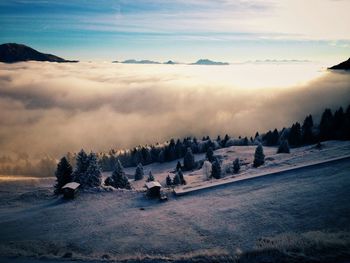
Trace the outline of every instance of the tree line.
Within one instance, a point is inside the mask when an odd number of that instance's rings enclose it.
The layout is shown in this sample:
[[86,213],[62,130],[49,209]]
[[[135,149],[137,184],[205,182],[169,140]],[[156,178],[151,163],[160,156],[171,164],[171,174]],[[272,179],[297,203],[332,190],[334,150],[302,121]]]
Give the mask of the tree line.
[[254,137],[243,137],[233,138],[226,134],[222,139],[220,135],[215,139],[206,136],[199,140],[195,137],[189,137],[182,139],[172,139],[168,142],[161,144],[139,146],[130,150],[118,151],[112,150],[107,153],[102,153],[98,154],[99,161],[101,166],[104,171],[112,171],[118,159],[122,163],[124,167],[136,167],[139,163],[146,165],[157,162],[161,163],[173,161],[177,159],[184,158],[189,147],[194,154],[207,152],[208,148],[217,149],[233,146],[256,145],[260,143],[266,146],[277,146],[286,141],[292,147],[297,147],[302,145],[313,144],[319,141],[332,140],[350,140],[350,104],[345,112],[341,106],[333,115],[331,109],[325,109],[322,115],[321,120],[319,125],[315,125],[312,115],[306,116],[302,124],[298,122],[294,123],[288,128],[284,128],[280,131],[276,129],[268,131],[261,135],[257,132]]
[[[290,128],[284,128],[279,131],[276,129],[267,132],[261,135],[257,132],[254,138],[241,138],[235,139],[226,134],[223,139],[219,136],[213,141],[208,135],[200,140],[189,137],[183,139],[171,140],[167,143],[148,146],[140,146],[133,149],[120,152],[112,150],[107,154],[103,153],[98,154],[94,153],[87,154],[83,149],[77,154],[69,154],[61,159],[57,167],[56,174],[57,179],[56,192],[60,192],[61,187],[68,182],[74,181],[79,183],[84,187],[89,187],[100,186],[102,182],[102,171],[113,171],[111,176],[106,179],[105,184],[118,188],[130,189],[130,185],[127,177],[124,171],[124,166],[136,166],[135,175],[135,180],[140,180],[144,178],[143,166],[155,162],[167,162],[183,158],[183,165],[178,161],[173,178],[167,177],[165,182],[169,185],[187,184],[183,176],[183,171],[198,169],[202,167],[203,163],[194,162],[194,154],[199,153],[206,153],[206,160],[211,164],[211,172],[210,177],[219,179],[221,175],[221,170],[220,161],[214,155],[214,150],[235,145],[258,145],[255,152],[253,166],[257,167],[263,164],[265,156],[263,152],[263,145],[270,146],[278,146],[277,153],[289,153],[289,147],[297,147],[327,140],[350,140],[350,104],[345,112],[341,107],[333,113],[330,109],[325,109],[321,117],[320,124],[315,126],[312,115],[306,116],[302,125],[298,122],[294,123]],[[237,173],[240,168],[239,158],[232,163],[233,172]],[[146,181],[154,181],[151,171]]]

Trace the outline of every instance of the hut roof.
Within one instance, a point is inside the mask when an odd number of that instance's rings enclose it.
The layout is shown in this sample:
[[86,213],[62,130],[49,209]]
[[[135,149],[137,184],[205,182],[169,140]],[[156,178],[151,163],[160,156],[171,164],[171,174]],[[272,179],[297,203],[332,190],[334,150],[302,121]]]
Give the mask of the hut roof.
[[80,185],[80,184],[75,182],[71,182],[69,183],[68,183],[62,187],[62,189],[67,188],[73,189],[73,190],[77,189]]
[[152,182],[146,182],[146,188],[149,189],[156,187],[161,187],[161,184],[159,182],[155,181],[150,181]]

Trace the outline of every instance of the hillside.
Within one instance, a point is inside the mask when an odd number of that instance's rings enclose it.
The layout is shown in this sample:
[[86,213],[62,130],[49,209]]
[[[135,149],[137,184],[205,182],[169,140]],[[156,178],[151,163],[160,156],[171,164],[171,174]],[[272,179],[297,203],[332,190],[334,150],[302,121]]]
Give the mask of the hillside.
[[60,57],[50,54],[45,54],[38,51],[32,48],[22,44],[11,43],[8,43],[0,45],[0,62],[8,63],[12,63],[26,61],[39,61],[58,62],[62,63],[63,62],[76,62],[78,61],[74,61],[66,60]]
[[350,70],[350,57],[348,60],[343,62],[339,64],[329,68],[329,69],[336,70]]
[[[317,149],[315,145],[310,145],[291,149],[291,154],[276,154],[276,147],[264,147],[264,152],[266,156],[264,165],[258,168],[253,168],[252,165],[256,146],[234,146],[218,149],[214,151],[215,157],[221,161],[222,178],[207,181],[203,180],[203,173],[202,169],[187,171],[183,171],[186,182],[188,183],[184,186],[177,186],[176,189],[180,191],[200,187],[207,186],[236,178],[247,178],[257,176],[262,173],[271,173],[286,169],[295,167],[299,165],[307,165],[316,161],[326,161],[338,157],[346,156],[350,151],[350,142],[346,141],[328,141],[322,143],[322,149]],[[154,163],[143,167],[146,176],[151,170],[157,180],[165,187],[166,185],[166,177],[168,174],[173,177],[177,161],[183,162],[183,158],[169,162],[161,163]],[[137,181],[132,180],[135,173],[135,167],[125,168],[125,171],[131,180],[132,187],[137,190],[142,190],[146,181],[147,175],[143,180]],[[239,174],[233,174],[231,170],[233,161],[239,157],[241,164],[241,168]],[[205,154],[195,154],[195,161],[200,162],[205,160]],[[105,177],[109,176],[112,172],[104,172]]]
[[[83,192],[73,201],[65,201],[52,195],[52,178],[21,181],[0,181],[0,262],[5,257],[31,257],[28,261],[42,258],[67,262],[66,260],[120,260],[135,259],[127,262],[141,262],[147,258],[151,262],[185,261],[199,258],[203,262],[223,261],[234,258],[239,258],[241,262],[250,262],[251,257],[258,262],[308,262],[308,258],[318,259],[321,254],[323,261],[316,262],[347,262],[350,243],[349,229],[350,213],[348,204],[350,200],[348,171],[350,167],[349,159],[279,174],[242,182],[180,197],[169,195],[169,201],[164,203],[148,199],[139,191],[115,190],[111,192],[100,190]],[[332,141],[325,143],[325,147],[320,151],[309,146],[295,150],[299,160],[317,158],[329,153],[335,154],[348,152],[349,143]],[[214,152],[219,155],[230,161],[235,157],[251,150],[248,145]],[[158,179],[164,167],[154,165],[155,177]],[[284,154],[282,159],[287,163],[296,161]],[[271,158],[272,148],[266,148],[266,156]],[[296,257],[297,261],[290,261]],[[265,165],[271,167],[272,163]]]

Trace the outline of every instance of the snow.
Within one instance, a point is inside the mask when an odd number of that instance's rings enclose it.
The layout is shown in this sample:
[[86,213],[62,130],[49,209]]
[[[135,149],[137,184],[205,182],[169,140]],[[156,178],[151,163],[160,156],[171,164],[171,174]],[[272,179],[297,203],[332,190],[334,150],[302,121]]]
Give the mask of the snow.
[[[204,180],[203,169],[184,172],[184,176],[187,183],[185,186],[177,186],[178,192],[182,190],[186,190],[212,184],[218,181],[226,181],[235,178],[240,178],[258,176],[262,174],[273,173],[300,166],[313,164],[316,162],[320,162],[344,156],[350,154],[350,141],[328,141],[322,143],[322,148],[317,150],[316,145],[312,145],[296,148],[291,148],[291,154],[277,154],[277,147],[268,147],[264,146],[265,164],[257,168],[253,168],[253,162],[255,150],[257,146],[233,146],[226,148],[219,149],[214,151],[214,155],[222,161],[221,166],[223,179],[218,179]],[[169,173],[173,177],[177,161],[183,162],[182,158],[171,162],[163,163],[154,163],[143,167],[146,175],[151,170],[156,180],[160,182],[163,187],[166,187],[166,177]],[[239,158],[241,163],[241,168],[239,174],[233,174],[231,171],[227,172],[232,166],[235,158]],[[143,190],[147,179],[146,176],[143,180],[135,181],[130,180],[132,187],[137,190]],[[195,161],[205,160],[205,154],[195,154]],[[134,174],[136,168],[125,168],[126,174]]]
[[244,175],[240,176],[231,177],[227,177],[221,180],[211,180],[208,182],[198,186],[192,187],[184,187],[173,190],[176,195],[182,195],[205,189],[216,187],[233,183],[241,181],[260,177],[273,175],[280,174],[284,172],[294,171],[298,169],[309,167],[316,165],[323,164],[346,159],[350,159],[350,155],[346,155],[340,157],[328,159],[327,160],[311,162],[287,168],[282,168],[270,170],[264,172],[251,174],[248,173]]
[[161,187],[160,183],[155,181],[151,181],[153,182],[146,182],[146,184],[145,184],[148,189],[150,189],[154,187]]
[[[108,256],[111,260],[155,258],[174,259],[193,254],[220,255],[253,249],[260,238],[296,235],[316,231],[323,233],[350,233],[350,179],[349,175],[350,163],[348,159],[287,172],[277,176],[262,177],[191,194],[180,198],[169,194],[169,202],[147,199],[144,193],[138,191],[118,190],[113,191],[83,192],[73,201],[66,201],[53,195],[54,178],[49,179],[0,181],[0,262],[2,256],[19,256],[60,260],[68,253],[72,253],[72,260],[100,260]],[[223,166],[230,164],[238,157],[242,160],[241,172],[237,178],[276,170],[280,167],[289,168],[318,161],[341,157],[350,153],[350,142],[328,141],[320,151],[313,146],[307,146],[291,150],[291,154],[276,154],[276,147],[263,147],[267,160],[262,167],[252,169],[252,164],[255,147],[251,146],[232,147],[215,151],[215,155],[222,157]],[[147,172],[151,169],[156,179],[163,185],[167,173],[175,169],[177,161],[171,163],[155,164],[144,167]],[[185,178],[193,185],[201,183],[207,184],[211,181],[203,181],[201,175],[202,170],[185,172]],[[145,180],[132,182],[136,190],[142,189],[145,184]],[[196,160],[204,159],[204,155],[195,155]],[[223,180],[232,178],[232,174],[226,174]],[[128,173],[133,174],[134,168],[127,168]]]
[[70,182],[72,183],[68,183],[62,187],[62,189],[66,188],[75,189],[79,187],[80,185],[81,184],[74,182]]

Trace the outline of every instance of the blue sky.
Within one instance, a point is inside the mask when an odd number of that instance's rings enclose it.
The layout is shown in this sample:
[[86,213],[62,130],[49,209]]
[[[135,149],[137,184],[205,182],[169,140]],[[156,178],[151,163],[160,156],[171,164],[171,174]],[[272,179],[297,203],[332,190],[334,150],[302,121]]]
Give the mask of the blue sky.
[[79,0],[62,1],[54,0],[0,0],[0,43],[14,42],[27,44],[41,51],[49,52],[72,59],[91,60],[101,60],[148,59],[164,61],[169,59],[187,62],[202,58],[233,62],[267,59],[294,59],[324,61],[332,61],[343,60],[350,56],[350,17],[347,12],[350,8],[350,1],[346,0],[255,0],[251,1],[243,0],[132,0],[99,1]]

